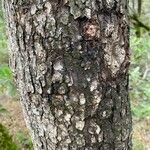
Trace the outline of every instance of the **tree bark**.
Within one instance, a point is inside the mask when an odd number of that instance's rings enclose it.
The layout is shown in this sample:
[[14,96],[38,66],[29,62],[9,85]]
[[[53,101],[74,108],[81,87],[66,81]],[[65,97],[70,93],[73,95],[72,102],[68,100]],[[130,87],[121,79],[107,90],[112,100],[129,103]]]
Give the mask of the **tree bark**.
[[27,0],[5,0],[4,4],[6,15],[8,30],[10,57],[10,64],[13,71],[21,98],[21,102],[23,109],[27,125],[30,129],[35,150],[127,150],[131,150],[131,116],[130,105],[128,95],[128,78],[129,56],[129,31],[127,11],[127,0],[115,0],[110,1],[106,0]]

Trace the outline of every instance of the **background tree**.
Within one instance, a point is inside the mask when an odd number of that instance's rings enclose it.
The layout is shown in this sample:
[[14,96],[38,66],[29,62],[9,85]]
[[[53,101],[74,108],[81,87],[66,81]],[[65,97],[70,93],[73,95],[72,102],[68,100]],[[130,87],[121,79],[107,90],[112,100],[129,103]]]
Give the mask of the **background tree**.
[[[142,34],[143,33],[148,32],[148,33],[150,32],[149,19],[146,17],[149,15],[149,11],[147,11],[143,5],[144,2],[148,2],[145,0],[133,0],[129,2],[131,3],[130,6],[130,13],[131,27],[133,27],[135,29],[136,33],[136,34],[139,38]],[[144,5],[149,5],[145,3]]]
[[50,150],[61,149],[99,149],[105,150],[112,149],[131,149],[131,117],[129,100],[128,95],[128,77],[129,55],[129,36],[127,10],[127,1],[87,0],[89,1],[81,0],[75,1],[71,0],[59,1],[43,0],[27,1],[21,0],[17,1],[13,0],[5,0],[4,4],[7,19],[10,55],[10,64],[13,71],[20,94],[24,113],[27,124],[30,129],[35,149],[46,149]]

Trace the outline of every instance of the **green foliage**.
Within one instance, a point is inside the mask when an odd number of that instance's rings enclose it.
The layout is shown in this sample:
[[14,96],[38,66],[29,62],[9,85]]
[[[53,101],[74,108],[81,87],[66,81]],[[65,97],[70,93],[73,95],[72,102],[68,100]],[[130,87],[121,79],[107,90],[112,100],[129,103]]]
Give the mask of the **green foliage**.
[[7,43],[5,31],[5,26],[4,19],[2,14],[2,10],[0,8],[0,93],[5,93],[11,96],[15,96],[16,90],[16,88],[14,84],[12,74],[9,67],[8,66],[8,56]]
[[132,143],[133,141],[133,150],[145,150],[144,144],[138,139],[133,139]]
[[0,115],[2,113],[6,113],[7,111],[0,103]]
[[148,105],[150,102],[150,83],[149,85],[150,77],[150,52],[149,54],[150,46],[150,37],[147,35],[142,36],[141,38],[137,38],[133,33],[131,36],[131,49],[132,53],[131,58],[130,77],[130,87],[131,89],[130,94],[132,102],[132,110],[134,115],[139,118],[148,117],[150,117],[150,106]]
[[150,107],[148,103],[141,103],[137,106],[132,108],[133,115],[137,117],[138,118],[143,119],[150,116]]
[[6,128],[7,127],[4,127],[1,123],[0,126],[0,149],[3,150],[17,150],[18,149],[16,144],[13,142],[12,138],[9,134]]
[[30,139],[21,131],[16,134],[17,140],[21,146],[22,147],[27,150],[33,150],[33,147],[31,139]]
[[0,10],[0,64],[3,63],[8,63],[8,56],[7,43],[5,31],[5,25],[2,13]]
[[150,33],[149,14],[149,9],[148,9],[150,6],[149,1],[147,0],[133,0],[129,1],[130,3],[130,13],[129,17],[130,15],[131,26],[134,30],[135,29],[136,36],[140,37],[143,33],[149,32]]
[[7,95],[14,96],[16,92],[15,84],[14,86],[13,78],[10,68],[7,66],[9,65],[3,64],[1,65],[0,66],[0,91],[2,92],[6,92],[9,94]]

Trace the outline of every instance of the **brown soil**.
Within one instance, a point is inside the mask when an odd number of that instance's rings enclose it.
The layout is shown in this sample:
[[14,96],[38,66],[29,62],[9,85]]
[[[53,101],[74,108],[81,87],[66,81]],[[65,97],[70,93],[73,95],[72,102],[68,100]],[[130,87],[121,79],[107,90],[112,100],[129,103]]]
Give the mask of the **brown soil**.
[[[9,130],[10,136],[11,134],[14,140],[16,144],[17,143],[18,146],[21,147],[22,150],[24,149],[24,145],[18,141],[18,133],[22,133],[23,138],[28,139],[30,139],[29,133],[27,128],[26,127],[23,115],[21,108],[21,104],[20,104],[19,100],[13,100],[13,99],[3,95],[4,96],[0,96],[0,104],[8,111],[5,113],[0,113],[0,123],[6,127]],[[22,140],[21,142],[23,142]]]
[[10,99],[9,98],[5,96],[1,96],[0,99],[0,104],[9,112],[0,115],[0,122],[7,127],[12,135],[15,135],[17,131],[22,131],[26,133],[28,133],[28,131],[25,124],[22,111],[21,108],[20,102],[18,100],[14,100]]

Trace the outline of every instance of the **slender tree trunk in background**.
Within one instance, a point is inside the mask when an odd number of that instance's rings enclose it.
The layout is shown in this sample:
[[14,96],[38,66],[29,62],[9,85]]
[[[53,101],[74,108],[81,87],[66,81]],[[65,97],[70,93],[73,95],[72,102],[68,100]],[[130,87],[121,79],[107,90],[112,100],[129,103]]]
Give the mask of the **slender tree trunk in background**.
[[127,0],[112,1],[104,0],[16,0],[5,0],[4,4],[8,26],[8,30],[10,54],[10,64],[14,74],[21,97],[21,101],[27,125],[30,129],[35,150],[127,150],[131,150],[131,116],[130,105],[128,95],[128,77],[129,55],[129,36],[127,10]]

